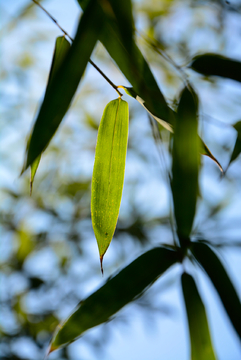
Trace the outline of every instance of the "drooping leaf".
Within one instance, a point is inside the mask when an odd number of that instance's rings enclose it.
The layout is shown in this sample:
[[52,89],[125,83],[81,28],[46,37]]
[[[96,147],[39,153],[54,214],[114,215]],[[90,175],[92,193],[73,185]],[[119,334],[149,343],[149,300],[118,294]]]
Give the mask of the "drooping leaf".
[[[57,71],[63,62],[70,48],[70,44],[63,35],[62,37],[57,37],[56,41],[55,46],[52,62],[48,80],[46,88],[46,93],[47,93],[50,87],[50,85]],[[30,186],[30,196],[32,193],[33,183],[41,158],[41,154],[40,154],[31,165]],[[30,136],[28,144],[28,147],[31,139],[31,136]]]
[[73,341],[82,335],[85,331],[103,323],[107,321],[122,308],[136,298],[162,274],[170,267],[178,261],[178,252],[159,247],[151,250],[145,253],[139,257],[115,276],[106,282],[102,287],[80,303],[72,315],[57,328],[50,346],[50,352],[55,350]]
[[101,263],[101,267],[103,257],[113,237],[116,226],[121,200],[124,179],[125,163],[127,147],[128,133],[128,103],[119,98],[110,102],[105,109],[99,126],[94,165],[92,180],[91,197],[91,212],[93,229],[97,240]]
[[237,136],[233,151],[231,155],[230,160],[228,166],[229,167],[232,162],[235,161],[240,154],[241,152],[241,121],[238,121],[237,123],[233,125],[237,132]]
[[72,99],[76,91],[89,59],[98,38],[98,34],[101,29],[103,21],[100,16],[98,0],[90,0],[89,4],[80,20],[76,35],[72,45],[65,58],[52,80],[46,93],[38,115],[34,126],[27,154],[27,159],[23,171],[41,154],[46,147],[56,131],[68,109]]
[[216,359],[212,345],[208,323],[205,308],[197,288],[194,280],[191,276],[184,272],[181,279],[183,292],[188,320],[190,338],[191,346],[191,360],[214,360]]
[[[173,122],[173,116],[172,111],[168,106],[164,97],[157,84],[148,64],[139,49],[135,43],[134,38],[132,41],[131,52],[122,40],[122,36],[119,30],[118,23],[102,9],[102,18],[105,19],[105,25],[99,33],[99,39],[109,53],[112,58],[116,63],[124,75],[131,84],[138,95],[141,99],[145,99],[145,104],[148,104],[148,110],[154,115],[168,123]],[[89,0],[77,0],[84,11]]]
[[190,66],[192,69],[204,75],[209,76],[217,76],[232,79],[241,82],[241,62],[227,58],[223,56],[217,54],[207,53],[208,54],[197,55],[193,60]]
[[191,250],[196,259],[205,271],[211,280],[218,293],[220,298],[229,317],[240,338],[241,338],[241,305],[240,300],[231,280],[217,255],[215,253],[206,243],[202,242],[193,242],[192,245]]
[[174,210],[177,227],[177,232],[182,246],[182,242],[189,237],[191,231],[195,213],[198,190],[199,151],[199,140],[197,132],[198,126],[198,122],[197,118],[198,112],[198,100],[195,93],[185,88],[181,95],[174,127],[173,144],[173,155],[172,172],[173,176],[172,181],[172,190],[174,205]]

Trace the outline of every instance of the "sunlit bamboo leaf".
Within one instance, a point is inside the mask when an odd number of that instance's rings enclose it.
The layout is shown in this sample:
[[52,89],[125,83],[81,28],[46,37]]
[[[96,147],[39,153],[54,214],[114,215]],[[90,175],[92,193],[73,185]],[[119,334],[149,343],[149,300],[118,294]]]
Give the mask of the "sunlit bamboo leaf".
[[94,165],[92,180],[91,197],[91,212],[93,229],[97,240],[101,263],[101,267],[103,257],[113,237],[116,226],[121,200],[124,181],[124,176],[128,134],[128,103],[119,98],[110,102],[105,109],[99,126]]
[[215,253],[206,243],[202,242],[193,242],[192,245],[191,250],[194,256],[210,278],[219,295],[222,302],[230,319],[240,338],[241,338],[241,305],[240,300],[231,280],[221,262]]
[[190,66],[192,69],[204,75],[209,76],[217,76],[232,79],[241,82],[241,62],[233,60],[217,54],[207,53],[208,54],[197,55],[193,60]]
[[216,358],[212,345],[209,329],[205,308],[193,278],[189,274],[184,273],[181,278],[182,282],[182,286],[188,320],[190,338],[191,346],[191,360],[215,360]]
[[74,41],[63,62],[57,71],[46,92],[45,96],[34,126],[27,154],[27,159],[23,171],[41,154],[46,147],[56,131],[69,107],[72,99],[76,91],[89,59],[98,38],[103,22],[100,16],[99,6],[97,0],[90,0],[85,12],[81,17]]
[[177,227],[177,231],[180,241],[189,237],[191,231],[195,213],[198,190],[199,151],[199,139],[197,134],[198,124],[197,116],[198,114],[198,101],[197,97],[193,91],[192,92],[185,88],[181,95],[180,101],[174,127],[173,144],[173,157],[172,172],[173,176],[172,181],[172,189],[174,205],[174,210]]
[[232,162],[235,161],[240,154],[241,152],[241,121],[238,121],[237,123],[233,125],[237,132],[237,136],[235,144],[231,155],[228,167],[229,167]]
[[50,346],[50,352],[55,350],[73,341],[82,335],[85,331],[103,323],[111,319],[114,314],[137,297],[161,275],[170,267],[178,261],[178,252],[159,247],[151,250],[142,255],[121,271],[115,276],[106,282],[102,287],[80,303],[74,312],[68,319],[58,326]]

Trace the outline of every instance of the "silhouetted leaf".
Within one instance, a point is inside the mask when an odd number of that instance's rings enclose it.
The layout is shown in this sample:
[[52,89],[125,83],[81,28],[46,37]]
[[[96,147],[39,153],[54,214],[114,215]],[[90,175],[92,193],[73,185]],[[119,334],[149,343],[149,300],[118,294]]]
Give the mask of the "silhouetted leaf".
[[174,210],[177,227],[177,231],[179,238],[182,244],[182,239],[187,239],[190,235],[195,214],[196,203],[198,191],[198,180],[199,158],[199,139],[197,134],[198,124],[197,116],[198,112],[198,101],[197,97],[193,91],[192,92],[185,88],[181,95],[177,116],[175,121],[173,141],[173,158],[172,171],[173,175],[172,184],[172,189],[174,205]]
[[87,330],[108,321],[114,314],[137,297],[163,273],[170,267],[178,261],[178,252],[159,247],[151,250],[142,255],[121,271],[115,276],[106,282],[102,287],[80,303],[74,312],[63,324],[59,325],[51,343],[49,352],[53,351],[73,341],[79,337]]
[[206,54],[199,55],[194,58],[190,66],[194,70],[205,75],[218,76],[235,80],[241,82],[241,62],[233,60],[217,54],[208,53]]
[[193,254],[199,263],[207,273],[216,289],[225,308],[230,319],[240,338],[241,338],[241,305],[240,300],[232,283],[226,271],[221,262],[215,253],[206,243],[202,242],[193,242],[192,245],[191,250]]
[[27,159],[23,171],[39,156],[46,147],[56,131],[69,107],[72,99],[76,91],[89,59],[98,38],[98,34],[101,29],[103,21],[100,15],[99,6],[97,0],[90,0],[86,10],[80,20],[76,35],[72,45],[66,57],[53,78],[46,93],[36,121],[33,130],[27,154]]
[[191,360],[214,360],[216,359],[212,345],[209,329],[205,308],[193,278],[189,274],[184,273],[181,278],[182,282],[182,286],[188,320],[189,330],[191,345]]
[[233,151],[231,155],[228,167],[229,167],[230,164],[237,159],[241,152],[241,121],[238,121],[237,123],[232,126],[237,130],[237,136]]
[[[168,107],[165,99],[158,86],[149,66],[143,56],[133,39],[131,52],[123,42],[121,34],[120,34],[117,22],[102,9],[102,18],[105,19],[105,25],[99,33],[99,39],[102,43],[129,82],[131,83],[135,91],[148,105],[148,110],[154,115],[168,123],[173,122],[173,111]],[[78,0],[79,3],[85,10],[88,0]]]
[[91,198],[91,207],[92,223],[95,235],[97,240],[102,268],[102,259],[113,237],[116,226],[121,200],[123,186],[128,135],[128,123],[129,119],[128,108],[128,103],[119,98],[110,102],[105,109],[99,126],[94,165],[92,181]]
[[[51,83],[57,71],[63,62],[70,48],[70,43],[66,40],[64,36],[60,36],[62,37],[57,37],[51,66],[49,77],[46,88],[46,94],[49,89]],[[33,182],[41,159],[41,155],[39,155],[31,165],[30,186],[30,195],[32,194]],[[31,136],[30,136],[28,144],[28,148],[29,147]]]

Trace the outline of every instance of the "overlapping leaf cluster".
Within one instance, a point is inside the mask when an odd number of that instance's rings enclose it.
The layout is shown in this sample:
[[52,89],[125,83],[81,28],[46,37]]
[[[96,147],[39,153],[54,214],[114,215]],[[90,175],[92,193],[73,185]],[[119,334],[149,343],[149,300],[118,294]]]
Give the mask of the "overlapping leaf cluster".
[[[171,146],[172,164],[171,184],[176,230],[173,249],[162,246],[146,252],[109,280],[98,290],[81,302],[71,316],[58,327],[51,342],[49,353],[73,341],[89,329],[107,321],[124,306],[139,296],[159,277],[171,267],[187,258],[193,258],[207,274],[212,282],[237,333],[241,338],[241,304],[235,289],[218,256],[206,242],[192,239],[193,225],[195,221],[197,202],[199,191],[200,152],[211,157],[220,165],[198,135],[198,118],[199,110],[198,97],[191,85],[187,83],[180,95],[176,113],[169,107],[147,63],[135,42],[131,0],[119,2],[112,0],[78,0],[83,11],[75,37],[71,46],[63,36],[57,40],[49,80],[44,98],[29,140],[24,170],[31,166],[32,170],[31,183],[34,178],[41,154],[45,150],[67,112],[97,41],[100,40],[132,87],[122,86],[128,95],[134,97],[157,122],[173,134]],[[123,188],[128,131],[128,104],[119,98],[108,104],[104,112],[99,128],[92,182],[92,194],[91,207],[93,228],[97,239],[101,261],[113,237],[117,221]],[[196,282],[190,274],[182,273],[181,280],[190,333],[191,359],[216,359],[211,339],[206,312]],[[218,76],[240,81],[241,66],[239,62],[224,58],[214,54],[205,54],[193,59],[191,68],[206,76]],[[234,161],[240,153],[240,121],[233,126],[239,132],[230,162]]]

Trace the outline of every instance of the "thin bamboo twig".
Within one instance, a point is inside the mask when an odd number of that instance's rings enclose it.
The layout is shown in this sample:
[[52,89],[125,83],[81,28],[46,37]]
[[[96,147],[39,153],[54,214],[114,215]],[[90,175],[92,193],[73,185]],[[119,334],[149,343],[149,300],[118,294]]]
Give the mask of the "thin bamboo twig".
[[[36,0],[32,0],[35,4],[43,10],[46,14],[56,25],[70,40],[72,42],[75,40],[63,29],[55,18]],[[114,89],[118,94],[121,98],[123,95],[118,89],[118,86],[115,85],[94,62],[90,59],[89,58],[89,62],[101,75]]]

